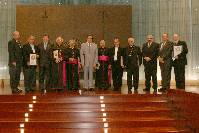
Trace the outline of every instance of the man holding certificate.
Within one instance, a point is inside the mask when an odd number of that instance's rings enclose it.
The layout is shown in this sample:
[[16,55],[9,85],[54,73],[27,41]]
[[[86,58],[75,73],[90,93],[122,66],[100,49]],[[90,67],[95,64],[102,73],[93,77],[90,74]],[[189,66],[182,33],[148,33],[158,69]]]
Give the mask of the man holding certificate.
[[33,92],[35,90],[34,86],[36,78],[37,59],[39,57],[38,53],[39,55],[39,50],[35,43],[35,37],[31,35],[28,39],[28,43],[24,45],[23,49],[24,65],[24,79],[25,91],[26,93]]
[[176,86],[177,89],[185,89],[185,65],[187,65],[187,60],[186,55],[188,52],[187,45],[185,41],[181,41],[179,36],[178,34],[174,34],[173,37],[174,44],[173,49],[173,64],[175,76]]
[[59,36],[59,37],[56,38],[56,42],[52,47],[52,53],[53,57],[52,66],[52,88],[56,90],[57,91],[64,91],[64,87],[66,82],[66,76],[64,71],[66,71],[64,64],[65,60],[64,62],[65,57],[64,52],[65,54],[66,49],[63,43],[63,38]]

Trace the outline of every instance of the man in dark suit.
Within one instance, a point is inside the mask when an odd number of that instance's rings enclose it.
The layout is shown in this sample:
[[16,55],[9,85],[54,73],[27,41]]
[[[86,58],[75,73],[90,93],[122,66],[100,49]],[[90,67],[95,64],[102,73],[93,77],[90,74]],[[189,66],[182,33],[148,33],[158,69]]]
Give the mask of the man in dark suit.
[[[35,90],[34,85],[34,83],[36,79],[36,74],[37,62],[36,64],[32,63],[32,62],[31,58],[35,60],[39,57],[39,50],[35,43],[35,37],[31,35],[28,39],[28,43],[24,45],[23,49],[24,63],[24,81],[25,89],[26,93],[33,92]],[[32,58],[31,56],[32,54],[36,54],[36,57]]]
[[155,91],[156,93],[157,89],[157,61],[159,48],[159,44],[155,42],[154,41],[154,37],[152,35],[148,35],[147,38],[147,42],[143,44],[142,51],[143,56],[143,60],[145,75],[145,83],[146,89],[145,87],[144,91],[150,91],[151,85],[151,77],[152,79],[154,92]]
[[[139,67],[142,63],[142,54],[140,48],[140,47],[135,45],[135,39],[133,37],[129,37],[131,38],[128,38],[128,45],[125,49],[124,53],[125,57],[125,64],[127,72],[127,79],[128,91],[131,92],[132,88],[133,86],[134,88],[134,92],[137,92],[138,88],[139,80]],[[133,77],[133,85],[132,82],[132,75]]]
[[124,66],[123,61],[123,50],[120,46],[120,43],[119,38],[114,38],[114,47],[112,48],[110,48],[110,59],[112,71],[113,87],[115,88],[112,90],[116,91],[120,91],[121,90],[122,82],[123,70]]
[[160,43],[159,58],[158,56],[159,61],[159,65],[160,65],[162,81],[161,84],[162,82],[162,88],[158,91],[164,92],[169,89],[170,89],[171,72],[172,64],[172,58],[173,44],[170,40],[169,42],[168,34],[166,33],[165,32],[162,36],[162,42]]
[[18,31],[14,31],[13,34],[13,39],[8,42],[9,61],[8,65],[9,65],[10,82],[11,90],[12,88],[12,93],[18,93],[22,92],[22,91],[18,89],[18,87],[20,79],[21,70],[23,62],[23,53],[22,46],[19,39],[20,39],[20,33]]
[[188,50],[187,45],[185,41],[181,41],[179,36],[178,34],[174,34],[173,36],[174,46],[175,49],[175,46],[181,46],[182,49],[180,54],[174,57],[173,58],[173,63],[175,76],[176,84],[176,88],[181,89],[185,89],[185,65],[187,65],[187,60],[186,55],[188,52]]
[[42,90],[42,92],[52,86],[50,86],[51,69],[52,53],[52,45],[49,40],[49,36],[46,34],[44,34],[43,38],[43,42],[38,45],[39,51],[39,87],[41,92]]

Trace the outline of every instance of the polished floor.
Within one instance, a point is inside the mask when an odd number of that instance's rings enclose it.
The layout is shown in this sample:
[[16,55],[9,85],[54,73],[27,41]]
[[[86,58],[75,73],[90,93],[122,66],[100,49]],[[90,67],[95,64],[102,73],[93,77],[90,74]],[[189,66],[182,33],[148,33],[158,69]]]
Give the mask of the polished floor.
[[[101,90],[97,89],[97,88],[92,91],[86,91],[82,89],[79,90],[82,90],[75,93],[76,94],[89,94],[87,95],[92,94],[90,95],[97,94],[129,94],[127,87],[127,86],[128,85],[124,84],[123,83],[121,91],[113,91],[111,86],[108,90]],[[9,84],[9,80],[4,80],[3,84],[2,86],[2,82],[1,80],[0,95],[10,95],[12,94]],[[192,86],[190,82],[189,85],[186,85],[185,91],[189,92],[198,93],[199,95],[199,85],[194,82],[194,86],[193,84]],[[150,93],[148,92],[143,91],[143,90],[145,87],[143,83],[141,81],[141,85],[140,83],[138,90],[138,94],[141,94]],[[19,89],[23,90],[22,95],[25,94],[23,83],[23,81],[21,81],[19,88]],[[38,82],[37,84],[36,91],[35,90],[34,94],[40,93],[38,85]],[[171,89],[176,89],[175,85],[172,82]],[[65,93],[72,94],[74,94],[74,92],[69,92],[65,91]],[[151,89],[150,94],[153,94],[154,92],[152,88]],[[161,92],[157,92],[157,94],[161,94]],[[81,85],[83,84],[81,80]],[[157,87],[160,88],[161,88],[161,86]],[[133,89],[132,92],[133,93],[134,93]],[[54,92],[49,92],[52,93]]]
[[188,127],[188,122],[184,117],[180,115],[178,111],[168,98],[166,94],[146,94],[142,95],[138,94],[129,95],[115,94],[95,95],[77,96],[68,96],[63,93],[52,93],[54,94],[38,95],[0,95],[0,133],[74,133],[172,133],[193,133],[191,128]]
[[[23,90],[22,95],[11,95],[11,90],[7,81],[1,82],[0,97],[0,133],[78,133],[172,133],[192,133],[195,131],[190,127],[189,123],[192,122],[185,118],[185,117],[177,107],[175,103],[175,96],[177,94],[177,102],[179,102],[179,98],[183,98],[181,103],[188,103],[186,95],[180,95],[180,93],[185,93],[189,96],[193,93],[187,94],[186,92],[182,91],[170,90],[167,94],[155,93],[151,90],[150,94],[143,91],[144,85],[140,84],[138,91],[138,93],[132,95],[128,93],[126,84],[123,85],[120,92],[112,91],[112,88],[105,90],[96,89],[92,91],[80,90],[76,92],[55,92],[48,92],[44,94],[39,92],[37,84],[37,90],[33,93],[29,93],[25,96],[23,84],[22,82],[19,88]],[[190,102],[185,106],[193,113],[198,111],[196,103],[197,99],[193,99],[194,102]],[[198,89],[199,86],[186,86],[186,91],[196,92],[199,93]],[[175,89],[175,85],[170,87]],[[189,107],[190,103],[194,105]],[[198,118],[197,115],[192,118]],[[173,102],[170,101],[172,97]],[[171,91],[177,92],[175,93]]]

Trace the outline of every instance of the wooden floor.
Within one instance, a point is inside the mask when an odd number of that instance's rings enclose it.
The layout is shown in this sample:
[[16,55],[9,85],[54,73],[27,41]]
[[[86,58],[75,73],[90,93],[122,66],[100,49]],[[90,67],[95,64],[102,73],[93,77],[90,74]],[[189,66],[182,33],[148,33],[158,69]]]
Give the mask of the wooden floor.
[[187,120],[176,111],[166,94],[131,94],[127,95],[119,94],[95,94],[91,95],[91,93],[85,92],[84,95],[80,95],[70,92],[72,93],[49,93],[45,94],[13,95],[0,95],[0,132],[3,133],[74,133],[133,133],[137,132],[144,133],[193,133],[187,126]]
[[[105,91],[103,90],[87,91],[83,90],[76,92],[48,92],[43,94],[38,91],[29,94],[11,95],[11,91],[7,85],[0,89],[0,133],[172,133],[193,133],[193,131],[188,125],[188,121],[179,111],[170,99],[167,94],[158,93],[154,93],[152,89],[150,93],[143,92],[144,85],[141,85],[137,94],[132,93],[128,95],[127,86],[123,85],[121,92],[116,92],[111,89]],[[198,86],[186,86],[187,91],[199,92],[198,90]]]
[[[86,94],[90,93],[91,95],[94,94],[129,94],[127,87],[127,86],[128,85],[124,84],[123,83],[122,88],[120,92],[115,92],[111,90],[113,90],[111,86],[108,90],[104,91],[103,89],[103,91],[96,89],[94,90],[96,91],[90,92],[86,92]],[[0,95],[11,95],[12,93],[9,85],[9,81],[7,80],[5,80],[5,82],[3,86],[5,87],[1,88],[3,87],[0,87]],[[198,83],[193,83],[193,85],[187,85],[185,88],[185,89],[187,92],[191,92],[198,93],[199,95],[199,87]],[[142,90],[145,88],[144,84],[140,84],[138,89],[138,93],[141,94],[145,94],[146,92]],[[23,83],[23,81],[21,81],[21,85],[18,87],[23,90],[23,93],[21,94],[25,94]],[[40,93],[38,88],[39,88],[37,83],[36,92],[35,90],[34,94],[38,94]],[[151,89],[150,94],[153,94],[154,93],[153,89]],[[175,89],[175,87],[172,83],[171,88],[174,89]],[[81,85],[83,84],[81,80]],[[157,87],[160,88],[161,88],[161,86]],[[162,94],[160,93],[158,92],[158,94]],[[82,94],[84,91],[83,89]]]

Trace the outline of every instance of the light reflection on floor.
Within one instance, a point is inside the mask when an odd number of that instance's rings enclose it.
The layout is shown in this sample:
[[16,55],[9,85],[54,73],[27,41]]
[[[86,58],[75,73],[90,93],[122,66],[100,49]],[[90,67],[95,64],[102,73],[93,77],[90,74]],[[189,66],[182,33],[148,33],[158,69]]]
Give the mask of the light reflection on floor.
[[[127,86],[125,83],[122,87],[121,92],[118,92],[112,91],[112,88],[110,88],[107,90],[100,90],[96,89],[93,91],[86,91],[82,90],[82,93],[87,94],[129,94],[128,91]],[[0,95],[8,95],[12,94],[9,85],[5,85],[7,86],[4,86],[4,88],[0,88]],[[199,95],[199,86],[186,86],[186,89],[185,90],[189,92],[198,93]],[[142,90],[146,87],[143,85],[139,85],[138,94],[145,94],[146,92]],[[24,93],[24,87],[23,86],[19,87],[19,88],[23,90],[23,95]],[[150,94],[153,94],[154,93],[153,89],[151,89]],[[175,86],[171,86],[172,89],[175,89]],[[37,91],[34,93],[39,93],[39,92],[38,88]],[[156,92],[159,94],[162,94],[158,92]],[[131,92],[134,93],[134,92],[135,91]]]

